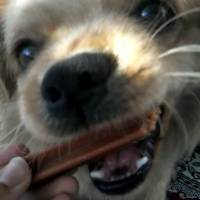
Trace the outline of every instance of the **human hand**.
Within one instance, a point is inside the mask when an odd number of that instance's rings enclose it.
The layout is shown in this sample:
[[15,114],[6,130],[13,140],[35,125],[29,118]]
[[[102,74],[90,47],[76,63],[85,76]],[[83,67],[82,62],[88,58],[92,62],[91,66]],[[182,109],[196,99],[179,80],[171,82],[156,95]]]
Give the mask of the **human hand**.
[[31,172],[27,164],[23,158],[28,152],[27,148],[21,145],[15,145],[8,147],[0,147],[0,198],[4,200],[19,200],[23,199],[32,200],[47,200],[45,199],[52,200],[72,200],[77,191],[78,185],[76,181],[73,177],[68,177],[62,176],[51,182],[38,188],[31,191],[28,191],[31,181]]

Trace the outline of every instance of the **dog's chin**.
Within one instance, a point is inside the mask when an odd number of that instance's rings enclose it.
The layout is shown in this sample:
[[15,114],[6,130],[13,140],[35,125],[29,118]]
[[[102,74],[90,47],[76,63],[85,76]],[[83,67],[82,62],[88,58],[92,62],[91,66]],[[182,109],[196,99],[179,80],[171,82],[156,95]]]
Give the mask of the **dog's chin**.
[[125,195],[131,192],[135,189],[141,184],[142,184],[151,168],[154,158],[156,154],[157,147],[161,138],[163,134],[163,125],[161,129],[161,123],[166,125],[168,118],[167,120],[169,114],[165,108],[166,107],[161,106],[160,110],[160,114],[157,119],[156,125],[146,137],[141,140],[137,142],[133,142],[117,151],[109,154],[102,158],[91,161],[88,165],[89,178],[95,187],[101,192],[107,195]]
[[[161,130],[160,126],[161,122],[165,123],[165,117],[166,109],[161,108],[160,116],[158,116],[155,128],[151,132],[146,135],[148,136],[137,143],[133,142],[119,150],[99,159],[93,160],[88,164],[89,177],[94,186],[101,192],[105,194],[112,195],[122,195],[126,194],[130,192],[139,186],[144,180],[148,173],[150,169],[156,152],[156,148],[161,136]],[[70,140],[75,137],[77,137],[82,134],[89,129],[94,129],[103,126],[103,124],[98,124],[92,125],[89,127],[81,127],[80,129],[65,135],[64,137],[63,134],[58,134],[55,137],[54,131],[50,134],[43,135],[43,140],[41,136],[37,136],[42,140],[49,144],[54,143],[60,143],[64,141]],[[110,122],[105,122],[108,124]],[[69,129],[67,132],[69,133]]]
[[157,147],[162,135],[161,123],[166,123],[166,116],[168,115],[165,108],[161,107],[162,110],[157,120],[155,128],[151,132],[147,134],[148,136],[142,140],[138,142],[132,142],[132,144],[126,146],[117,151],[110,154],[100,159],[95,160],[91,161],[88,165],[89,176],[94,186],[101,192],[108,195],[123,195],[127,194],[131,192],[135,189],[141,184],[142,184],[151,168],[156,152]]
[[136,143],[133,143],[127,146],[100,159],[91,161],[88,165],[90,179],[94,185],[99,191],[109,195],[122,195],[126,194],[130,192],[139,186],[144,180],[150,169],[156,152],[156,148],[158,143],[160,139],[160,131],[161,131],[159,123],[160,120],[158,120],[156,127],[149,135],[148,137]]

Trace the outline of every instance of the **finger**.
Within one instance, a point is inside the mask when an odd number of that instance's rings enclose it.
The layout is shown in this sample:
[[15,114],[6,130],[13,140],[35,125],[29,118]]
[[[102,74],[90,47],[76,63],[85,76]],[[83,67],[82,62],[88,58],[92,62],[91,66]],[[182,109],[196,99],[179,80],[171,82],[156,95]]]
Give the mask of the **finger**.
[[65,177],[63,176],[50,183],[44,187],[40,190],[36,192],[38,197],[38,198],[43,199],[50,199],[54,198],[58,195],[63,194],[69,194],[69,196],[73,196],[77,193],[78,189],[78,184],[75,178],[71,177]]
[[24,156],[28,153],[29,153],[29,150],[23,145],[13,145],[11,146],[1,146],[0,149],[0,166],[2,166],[8,163],[8,162],[11,158],[19,156],[23,157]]
[[0,177],[0,185],[1,191],[0,195],[7,195],[7,197],[3,199],[17,199],[28,189],[31,179],[31,173],[26,162],[21,158],[19,157],[15,157],[17,158],[14,158],[2,169]]

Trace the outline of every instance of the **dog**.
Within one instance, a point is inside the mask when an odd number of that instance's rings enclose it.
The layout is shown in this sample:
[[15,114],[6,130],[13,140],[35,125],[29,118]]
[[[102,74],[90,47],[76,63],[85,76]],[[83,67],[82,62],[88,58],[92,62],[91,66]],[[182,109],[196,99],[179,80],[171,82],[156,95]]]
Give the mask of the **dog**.
[[200,2],[196,0],[185,1],[181,0],[126,0],[72,0],[9,0],[6,4],[2,18],[3,35],[2,52],[4,56],[1,69],[2,89],[4,96],[1,101],[1,144],[8,143],[25,143],[34,152],[55,144],[62,143],[80,135],[90,127],[96,127],[129,117],[133,119],[138,116],[145,117],[147,112],[159,107],[160,111],[160,116],[156,126],[149,137],[135,144],[130,145],[101,159],[92,162],[79,168],[75,174],[80,186],[78,199],[94,200],[165,200],[167,187],[171,178],[176,162],[184,156],[191,153],[200,140],[200,89],[199,85],[200,59],[199,55],[200,49],[200,26],[199,22],[200,12]]

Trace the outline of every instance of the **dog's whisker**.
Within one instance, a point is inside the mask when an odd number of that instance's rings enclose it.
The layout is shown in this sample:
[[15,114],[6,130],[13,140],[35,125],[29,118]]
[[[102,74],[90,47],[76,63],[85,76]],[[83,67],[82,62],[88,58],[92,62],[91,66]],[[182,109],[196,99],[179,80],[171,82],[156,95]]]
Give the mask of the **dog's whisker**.
[[[58,159],[62,158],[62,151],[61,146],[62,142],[59,142],[57,145],[58,149],[57,147],[57,153],[56,151],[58,158]],[[68,149],[65,150],[67,151],[66,154],[68,151]]]
[[176,77],[181,78],[193,78],[197,79],[200,78],[200,72],[171,72],[170,74],[170,72],[165,74],[162,76],[173,77],[178,78]]
[[164,102],[166,106],[174,117],[176,121],[176,124],[177,122],[182,130],[181,132],[183,133],[184,138],[185,146],[187,146],[188,140],[189,131],[188,130],[185,124],[183,119],[176,108],[169,102],[166,100],[164,100]]
[[161,59],[169,56],[172,55],[180,53],[200,53],[200,45],[192,44],[191,45],[187,45],[174,48],[168,50],[160,55],[159,56],[158,58]]
[[22,123],[17,127],[17,128],[15,132],[14,133],[13,141],[16,143],[17,143],[18,139],[21,138],[22,134],[23,136],[22,131],[23,127],[24,127]]
[[8,140],[11,145],[12,143],[17,141],[17,137],[21,134],[21,130],[23,127],[22,123],[19,124],[15,127],[2,137],[0,139],[0,143],[4,143],[4,142],[8,143]]
[[196,72],[170,72],[172,73],[167,73],[161,76],[164,78],[169,78],[175,80],[176,82],[191,83],[198,84],[200,81],[200,73]]
[[151,39],[152,40],[164,29],[169,25],[179,19],[185,16],[200,12],[200,8],[198,7],[199,8],[194,8],[181,13],[172,18],[159,27],[156,31],[152,34]]
[[[154,30],[156,29],[157,25],[158,23],[159,25],[159,20],[161,20],[161,18],[159,19],[160,18],[156,18],[153,20],[152,21],[148,26],[147,29],[147,33],[149,33],[151,35]],[[150,37],[149,40],[150,41],[152,41]]]
[[6,102],[2,103],[1,101],[0,105],[1,109],[3,107],[8,108],[12,106],[15,106],[16,104],[17,103],[13,101],[13,103],[11,100],[10,102]]
[[[40,168],[48,156],[47,152],[54,145],[58,146],[55,153],[58,160],[63,157],[63,152],[76,153],[79,146],[90,153],[88,142],[94,142],[100,140],[102,134],[92,134],[93,131],[103,130],[109,136],[116,133],[125,134],[138,121],[139,128],[144,130],[146,124],[146,115],[151,113],[156,115],[151,129],[141,141],[132,141],[126,146],[96,158],[87,163],[75,174],[81,190],[77,196],[94,199],[118,199],[127,200],[135,198],[142,199],[146,198],[163,200],[175,162],[186,152],[189,152],[188,147],[196,145],[199,140],[198,134],[200,113],[200,101],[198,91],[198,85],[200,81],[199,60],[200,47],[198,35],[200,27],[197,20],[200,15],[200,4],[195,0],[191,2],[168,1],[160,0],[155,2],[149,1],[115,1],[81,1],[59,0],[58,5],[52,0],[47,1],[43,0],[31,1],[21,7],[17,6],[18,0],[14,0],[6,8],[3,18],[2,47],[2,63],[7,62],[0,70],[2,80],[2,84],[0,80],[0,108],[2,112],[0,116],[0,128],[2,127],[0,143],[10,143],[25,144],[33,154],[44,150],[39,159],[36,167]],[[87,132],[91,133],[88,137],[82,140],[82,135]],[[80,136],[80,144],[72,141]],[[63,143],[68,142],[67,148],[63,148]],[[154,194],[150,192],[156,190],[160,191]],[[102,148],[106,149],[102,141]],[[162,178],[162,185],[158,184]],[[150,184],[153,180],[157,184]]]
[[30,137],[27,142],[26,141],[27,146],[31,146],[32,143],[34,143],[34,141],[33,137]]
[[162,123],[162,119],[160,119],[162,118],[158,119],[157,123],[158,123],[160,130],[161,137],[164,133],[164,124]]
[[200,107],[200,100],[197,95],[193,92],[192,91],[190,92],[192,96],[193,96],[195,100],[198,104]]
[[15,134],[15,131],[16,133],[19,127],[19,125],[17,125],[17,126],[10,130],[5,136],[1,138],[1,141],[5,140],[12,135]]

